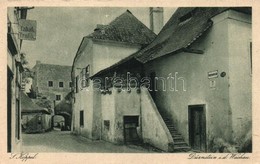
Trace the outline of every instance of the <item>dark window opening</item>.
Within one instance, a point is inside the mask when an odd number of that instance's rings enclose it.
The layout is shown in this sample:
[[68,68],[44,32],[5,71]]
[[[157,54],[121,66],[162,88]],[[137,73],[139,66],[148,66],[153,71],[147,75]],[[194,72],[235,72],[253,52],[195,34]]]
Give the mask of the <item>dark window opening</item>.
[[59,87],[64,87],[64,86],[63,82],[59,82]]
[[53,81],[48,81],[48,85],[49,87],[53,87]]
[[84,125],[84,111],[82,111],[84,110],[80,111],[80,126],[83,127]]
[[105,129],[109,130],[110,126],[110,121],[108,120],[104,120],[104,125]]
[[75,90],[77,94],[78,92],[78,84],[79,76],[77,76],[75,80]]
[[82,69],[81,74],[81,80],[82,78],[81,82],[82,88],[90,86],[89,85],[89,67],[90,69],[89,64],[88,66]]
[[71,89],[72,85],[72,82],[69,82],[69,86]]
[[250,42],[249,52],[250,54],[250,61],[251,73],[252,75],[252,63],[253,65],[252,61],[253,63],[252,58],[252,42]]
[[16,137],[19,141],[20,139],[20,102],[17,98],[16,103]]
[[56,99],[57,101],[61,100],[61,95],[56,95]]
[[191,19],[192,15],[193,15],[192,12],[190,12],[186,14],[179,18],[180,23],[182,23]]

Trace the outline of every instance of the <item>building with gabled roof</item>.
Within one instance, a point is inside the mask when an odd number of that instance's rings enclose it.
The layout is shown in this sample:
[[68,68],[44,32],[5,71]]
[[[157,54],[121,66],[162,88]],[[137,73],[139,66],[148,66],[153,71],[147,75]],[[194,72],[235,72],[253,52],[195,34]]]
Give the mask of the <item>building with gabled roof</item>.
[[[101,122],[102,120],[101,115],[102,111],[101,106],[101,94],[92,89],[95,84],[93,82],[89,77],[95,74],[103,69],[108,67],[136,52],[150,43],[155,39],[156,35],[133,15],[129,10],[128,10],[107,25],[98,25],[94,32],[87,36],[83,37],[82,41],[79,47],[73,62],[72,70],[73,92],[73,104],[72,129],[74,133],[93,139],[103,139],[112,142],[123,142],[122,132],[119,136],[116,135],[117,131],[111,132],[106,132],[102,133],[101,130],[105,130]],[[109,116],[109,110],[107,114],[103,113],[104,120]],[[109,100],[102,101],[109,104]],[[102,106],[106,106],[103,103]]]
[[49,130],[52,128],[51,121],[51,114],[48,109],[41,107],[34,103],[26,94],[22,92],[21,95],[21,110],[22,116],[21,114],[22,126],[22,131],[26,133],[33,133],[44,132]]
[[[150,44],[139,51],[98,72],[90,78],[94,79],[100,79],[102,97],[110,97],[110,101],[117,105],[109,106],[107,110],[117,113],[121,111],[129,111],[135,107],[139,108],[141,118],[139,124],[135,129],[142,129],[140,133],[144,142],[149,143],[165,151],[187,151],[191,149],[203,152],[233,152],[237,151],[252,152],[252,33],[251,8],[243,7],[223,8],[205,7],[196,7],[194,8],[180,8],[176,11],[157,36]],[[131,88],[132,83],[128,81],[130,76],[137,79],[138,84],[135,88]],[[103,81],[109,78],[112,84],[108,85]],[[115,80],[120,77],[124,79],[119,83]],[[122,92],[121,86],[128,92]]]
[[70,102],[71,101],[67,100],[70,94],[72,85],[71,78],[71,66],[42,63],[40,61],[36,61],[36,65],[32,68],[33,75],[34,74],[32,82],[31,90],[31,94],[34,99],[38,104],[47,108],[52,111],[52,115],[60,115],[64,117],[65,122],[66,126],[66,130],[69,130],[71,125],[71,107]]

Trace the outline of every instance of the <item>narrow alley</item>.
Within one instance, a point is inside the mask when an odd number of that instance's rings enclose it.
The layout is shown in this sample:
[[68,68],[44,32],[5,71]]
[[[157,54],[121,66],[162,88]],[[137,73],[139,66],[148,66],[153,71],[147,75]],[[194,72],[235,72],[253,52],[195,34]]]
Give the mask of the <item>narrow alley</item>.
[[146,148],[140,146],[134,145],[117,145],[107,142],[101,140],[95,141],[90,140],[83,137],[77,136],[70,133],[70,131],[62,131],[55,130],[48,132],[44,133],[28,134],[23,133],[22,135],[23,139],[22,150],[24,152],[75,152],[101,153],[153,153],[158,153],[159,152],[151,148],[146,147]]

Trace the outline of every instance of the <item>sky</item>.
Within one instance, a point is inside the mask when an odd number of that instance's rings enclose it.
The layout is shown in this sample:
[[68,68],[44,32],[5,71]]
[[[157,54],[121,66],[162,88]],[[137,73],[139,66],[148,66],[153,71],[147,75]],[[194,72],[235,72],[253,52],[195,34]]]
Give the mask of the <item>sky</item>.
[[[143,8],[132,8],[92,7],[35,7],[34,9],[28,10],[27,19],[37,21],[37,25],[36,40],[34,41],[24,40],[22,46],[21,51],[25,53],[28,61],[29,62],[28,67],[31,68],[35,65],[37,59],[44,63],[64,65],[70,65],[71,67],[75,55],[83,37],[93,32],[97,24],[107,24],[126,11],[127,9],[131,11],[134,16],[135,16],[148,27],[150,27],[149,22],[149,7]],[[164,8],[164,24],[167,22],[177,8]]]

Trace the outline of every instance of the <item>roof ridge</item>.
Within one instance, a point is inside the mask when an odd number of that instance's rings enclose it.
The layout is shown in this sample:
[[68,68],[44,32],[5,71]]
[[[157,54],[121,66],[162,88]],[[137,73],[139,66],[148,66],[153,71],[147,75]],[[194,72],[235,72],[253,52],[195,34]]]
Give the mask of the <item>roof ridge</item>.
[[150,43],[156,36],[156,34],[152,31],[136,17],[128,10],[126,10],[126,11],[102,28],[100,28],[96,30],[92,33],[87,36],[89,38],[104,40],[108,40],[112,41],[121,42],[132,43],[142,45],[146,45]]
[[44,63],[39,63],[35,65],[47,65],[58,66],[67,67],[71,67],[73,66],[65,65],[56,64]]

